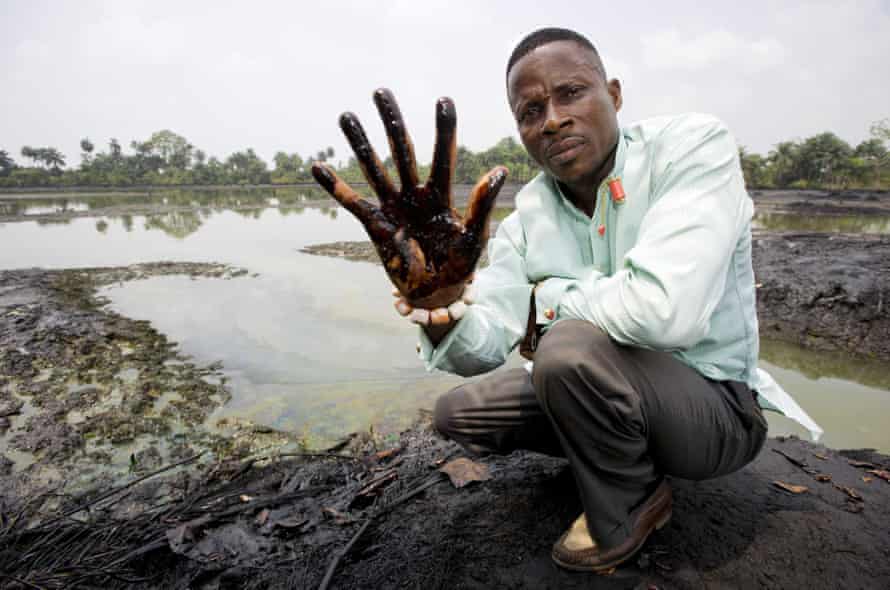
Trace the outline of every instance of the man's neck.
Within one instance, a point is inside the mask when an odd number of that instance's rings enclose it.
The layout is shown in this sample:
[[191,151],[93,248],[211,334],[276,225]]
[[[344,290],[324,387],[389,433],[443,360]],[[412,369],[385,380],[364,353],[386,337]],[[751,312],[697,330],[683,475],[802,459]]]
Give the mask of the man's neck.
[[596,205],[598,188],[614,167],[617,153],[618,141],[601,165],[589,176],[576,183],[559,182],[561,189],[568,200],[589,217],[593,216]]

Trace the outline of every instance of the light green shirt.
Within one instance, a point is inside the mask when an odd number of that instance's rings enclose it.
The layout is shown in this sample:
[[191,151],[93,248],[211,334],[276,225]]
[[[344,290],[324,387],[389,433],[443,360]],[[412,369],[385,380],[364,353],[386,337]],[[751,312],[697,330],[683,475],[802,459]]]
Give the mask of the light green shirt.
[[[614,168],[608,178],[619,178],[627,195],[623,203],[613,203],[606,180],[599,186],[594,214],[590,219],[564,197],[554,179],[542,172],[516,195],[516,210],[502,222],[488,245],[489,265],[476,273],[476,301],[435,349],[421,330],[421,357],[430,369],[436,368],[466,376],[487,372],[502,364],[524,335],[528,317],[531,288],[540,283],[536,295],[536,321],[546,331],[554,322],[569,318],[591,321],[619,343],[672,352],[674,356],[710,379],[744,381],[759,394],[760,404],[800,421],[817,439],[822,431],[786,392],[757,366],[759,343],[751,252],[752,202],[745,189],[735,140],[722,122],[708,115],[692,114],[646,120],[620,130]],[[549,320],[545,310],[553,310],[555,317]]]

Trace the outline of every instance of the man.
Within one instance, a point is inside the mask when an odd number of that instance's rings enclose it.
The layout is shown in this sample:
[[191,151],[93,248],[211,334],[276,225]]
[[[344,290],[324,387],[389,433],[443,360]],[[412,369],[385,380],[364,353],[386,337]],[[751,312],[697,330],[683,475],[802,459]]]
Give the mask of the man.
[[[666,475],[698,480],[729,473],[752,461],[765,441],[767,426],[757,401],[780,410],[818,431],[806,414],[757,367],[758,343],[750,227],[753,205],[744,188],[735,141],[721,121],[706,115],[663,116],[620,129],[616,118],[622,103],[620,82],[609,78],[594,46],[580,34],[564,29],[541,29],[524,38],[515,49],[507,66],[507,95],[524,147],[544,171],[516,195],[516,211],[503,221],[488,245],[489,265],[477,273],[469,306],[458,300],[462,288],[435,289],[421,276],[437,259],[420,253],[426,247],[401,231],[387,230],[399,246],[392,251],[380,246],[384,223],[364,220],[401,295],[396,308],[422,325],[421,356],[429,366],[463,375],[478,375],[500,366],[521,340],[534,361],[531,367],[500,372],[458,387],[440,398],[435,409],[435,426],[441,433],[477,453],[506,453],[519,448],[566,456],[574,474],[585,511],[552,547],[555,563],[572,570],[606,571],[629,559],[671,515],[672,497]],[[479,206],[502,181],[494,170],[474,191],[470,204],[472,222]],[[315,177],[358,215],[359,208],[336,189],[330,173],[318,171]],[[360,142],[349,139],[359,155]]]

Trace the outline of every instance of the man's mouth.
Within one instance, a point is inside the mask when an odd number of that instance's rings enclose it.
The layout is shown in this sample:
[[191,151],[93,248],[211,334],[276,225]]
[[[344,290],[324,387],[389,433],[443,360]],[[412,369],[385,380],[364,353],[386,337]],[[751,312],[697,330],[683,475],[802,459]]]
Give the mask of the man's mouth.
[[561,165],[567,163],[575,158],[580,152],[585,142],[582,138],[576,137],[568,137],[553,144],[547,148],[546,153],[547,158],[556,165]]

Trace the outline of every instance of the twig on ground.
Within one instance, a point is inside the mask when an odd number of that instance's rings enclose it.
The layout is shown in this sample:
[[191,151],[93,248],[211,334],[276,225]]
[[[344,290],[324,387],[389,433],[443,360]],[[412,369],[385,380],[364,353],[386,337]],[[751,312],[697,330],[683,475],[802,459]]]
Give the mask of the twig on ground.
[[319,590],[327,590],[340,561],[351,549],[372,522],[375,516],[370,516],[342,550],[336,554],[327,569],[324,577],[319,587]]
[[808,467],[805,461],[800,460],[786,453],[779,449],[774,448],[773,451],[787,459],[790,462],[796,466],[804,469]]
[[335,453],[319,452],[289,452],[287,453],[282,453],[275,456],[280,457],[303,457],[326,458],[335,458],[345,460],[357,461],[358,459],[353,456]]
[[446,478],[435,476],[424,483],[398,497],[390,503],[380,509],[370,516],[342,550],[337,553],[327,568],[326,573],[319,587],[319,590],[327,590],[339,563],[348,553],[372,522],[378,517],[390,511],[400,504],[410,499],[436,484],[445,481]]
[[0,577],[4,577],[8,579],[33,589],[42,590],[42,588],[27,581],[16,577],[11,575],[0,572]]
[[135,479],[130,482],[103,494],[98,497],[70,510],[51,520],[36,527],[35,530],[46,528],[54,524],[96,504],[101,501],[152,477],[175,468],[192,462],[201,457],[204,453],[202,452],[186,459],[172,464]]

